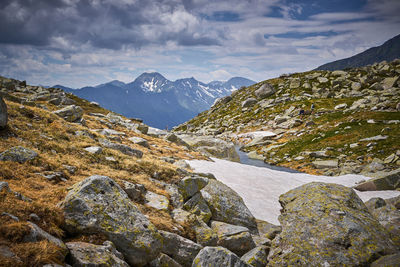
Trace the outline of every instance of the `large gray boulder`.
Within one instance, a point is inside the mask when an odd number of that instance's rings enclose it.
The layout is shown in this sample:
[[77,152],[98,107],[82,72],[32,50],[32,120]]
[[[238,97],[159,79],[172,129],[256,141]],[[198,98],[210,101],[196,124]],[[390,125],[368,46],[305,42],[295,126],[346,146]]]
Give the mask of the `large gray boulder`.
[[250,107],[254,105],[258,102],[255,98],[250,98],[246,99],[246,100],[242,102],[242,108],[245,108]]
[[122,254],[117,251],[113,243],[109,241],[105,241],[102,245],[96,245],[88,243],[82,242],[70,242],[66,244],[70,252],[69,263],[73,266],[80,266],[103,267],[107,267],[111,266],[120,267],[129,267],[129,265],[125,262]]
[[67,195],[61,206],[64,210],[65,222],[65,227],[68,232],[72,234],[77,234],[81,233],[92,234],[100,233],[105,235],[111,241],[115,244],[118,250],[122,253],[129,264],[136,266],[142,266],[149,262],[157,257],[161,249],[162,243],[162,238],[155,227],[139,210],[131,201],[128,196],[118,184],[109,177],[94,175],[74,185]]
[[216,267],[223,267],[227,266],[232,267],[251,267],[244,262],[236,255],[227,249],[222,247],[205,247],[200,251],[196,257],[193,262],[192,267],[207,267],[211,266]]
[[262,98],[260,99],[266,98],[274,94],[275,93],[275,89],[274,88],[271,84],[267,83],[265,83],[262,85],[254,92],[257,98]]
[[184,134],[178,136],[184,141],[192,148],[198,151],[202,152],[208,156],[215,157],[223,159],[227,159],[233,161],[239,162],[240,160],[239,156],[236,151],[233,143],[229,143],[221,139],[210,136],[200,136]]
[[249,229],[251,233],[258,234],[257,225],[254,217],[250,211],[244,203],[243,199],[233,190],[229,187],[221,182],[216,180],[209,180],[209,183],[201,191],[202,196],[206,201],[212,213],[211,220],[219,221],[235,225],[243,226]]
[[291,266],[366,266],[382,255],[393,253],[396,249],[388,233],[383,227],[368,211],[365,205],[353,190],[342,185],[313,182],[294,189],[280,196],[280,201],[282,209],[279,219],[282,226],[282,231],[279,236],[274,239],[272,243],[268,266],[286,265]]
[[73,105],[71,105],[56,111],[53,113],[63,118],[67,121],[71,122],[75,122],[81,119],[83,114],[83,109],[79,106]]
[[30,149],[22,147],[23,146],[17,146],[9,149],[1,153],[0,154],[0,160],[3,161],[11,161],[20,163],[24,163],[37,157],[38,155],[36,152]]
[[162,252],[172,258],[176,261],[183,266],[191,266],[193,260],[199,252],[203,247],[200,245],[190,240],[173,233],[168,232],[164,231],[159,231],[163,237],[163,243]]
[[8,119],[7,107],[2,97],[0,95],[0,128],[4,128],[7,125]]
[[256,246],[249,231],[246,227],[233,225],[221,222],[212,221],[211,226],[212,230],[217,234],[218,238],[217,245],[224,247],[233,252],[237,255],[240,256],[244,255],[247,252],[251,250]]
[[207,203],[199,192],[192,196],[185,204],[184,202],[183,208],[187,211],[198,216],[198,217],[206,223],[209,221],[212,215],[211,211],[207,204]]
[[191,197],[198,192],[208,184],[208,178],[207,178],[200,176],[190,176],[184,178],[177,183],[178,189],[180,194],[183,196],[184,200],[186,200]]

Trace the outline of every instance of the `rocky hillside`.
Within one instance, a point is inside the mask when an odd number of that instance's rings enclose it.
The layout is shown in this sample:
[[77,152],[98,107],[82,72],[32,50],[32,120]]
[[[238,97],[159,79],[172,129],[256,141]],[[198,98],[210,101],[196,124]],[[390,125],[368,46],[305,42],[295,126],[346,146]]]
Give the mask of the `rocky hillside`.
[[[364,204],[352,189],[333,184],[311,183],[292,190],[281,196],[282,213],[280,219],[281,227],[255,218],[237,193],[210,174],[192,173],[184,159],[206,159],[187,143],[173,134],[154,129],[137,120],[129,119],[55,88],[43,88],[0,77],[0,266],[146,266],[150,267],[173,266],[244,266],[321,265],[342,266],[382,266],[399,261],[399,199],[373,199]],[[226,144],[206,139],[194,142],[215,152]]]
[[400,35],[397,35],[383,44],[377,47],[373,47],[363,52],[348,58],[343,59],[332,62],[320,66],[315,70],[331,70],[329,71],[340,70],[351,68],[361,67],[384,61],[391,61],[395,59],[400,58]]
[[[176,132],[199,135],[212,135],[241,144],[243,150],[249,152],[250,157],[260,159],[272,164],[277,164],[310,173],[334,175],[350,173],[360,173],[371,175],[376,172],[393,170],[400,167],[400,59],[389,63],[384,62],[370,66],[342,71],[315,71],[286,75],[259,83],[235,92],[230,96],[219,99],[213,107],[175,129]],[[263,135],[263,131],[270,131],[275,134]]]

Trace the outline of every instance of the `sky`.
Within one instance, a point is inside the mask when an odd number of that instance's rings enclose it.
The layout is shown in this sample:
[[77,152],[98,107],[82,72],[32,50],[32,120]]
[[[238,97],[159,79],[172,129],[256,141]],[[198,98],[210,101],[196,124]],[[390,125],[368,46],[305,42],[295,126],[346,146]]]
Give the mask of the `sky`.
[[100,84],[113,80],[131,82],[143,72],[159,72],[170,80],[192,77],[204,82],[223,80],[238,76],[260,81],[275,77],[281,74],[306,71],[328,62],[348,57],[384,42],[400,33],[400,0],[180,0],[0,0],[0,75],[26,81],[31,84],[53,85],[58,84],[75,88]]

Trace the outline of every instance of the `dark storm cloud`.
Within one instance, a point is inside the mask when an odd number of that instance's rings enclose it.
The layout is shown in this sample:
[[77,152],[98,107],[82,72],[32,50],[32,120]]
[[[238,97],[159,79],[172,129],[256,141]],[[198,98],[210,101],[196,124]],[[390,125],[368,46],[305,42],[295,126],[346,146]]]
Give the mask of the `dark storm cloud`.
[[[0,43],[7,44],[23,44],[37,46],[51,46],[53,38],[60,38],[72,45],[90,44],[95,47],[113,49],[119,49],[124,46],[141,47],[147,44],[162,44],[169,41],[173,41],[181,45],[214,45],[219,43],[206,34],[196,34],[196,17],[186,10],[183,4],[179,1],[155,1],[139,0],[135,1],[119,0],[115,1],[99,0],[3,0],[0,4]],[[178,16],[183,17],[182,21],[175,22],[176,12],[180,12]],[[181,23],[177,29],[175,23]]]

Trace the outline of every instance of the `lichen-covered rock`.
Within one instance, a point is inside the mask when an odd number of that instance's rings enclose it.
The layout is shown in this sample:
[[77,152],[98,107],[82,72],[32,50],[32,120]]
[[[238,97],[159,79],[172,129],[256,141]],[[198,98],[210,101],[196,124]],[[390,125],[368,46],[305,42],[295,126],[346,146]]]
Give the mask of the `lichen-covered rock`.
[[162,238],[155,227],[138,209],[131,201],[128,196],[116,182],[105,176],[94,175],[74,185],[72,189],[67,195],[62,204],[65,218],[65,229],[72,234],[81,233],[102,233],[111,241],[115,244],[118,250],[122,253],[129,264],[137,266],[142,266],[157,257],[161,249],[162,242]]
[[282,226],[282,232],[273,240],[269,257],[269,266],[283,265],[292,266],[296,265],[307,266],[357,266],[368,265],[378,257],[395,252],[395,247],[387,232],[383,227],[368,211],[365,205],[353,190],[342,185],[313,182],[294,189],[280,196],[279,200],[283,209],[279,218]]
[[0,95],[0,128],[4,128],[7,125],[8,119],[7,107],[2,97]]
[[150,148],[148,141],[146,139],[138,137],[132,137],[127,139],[129,139],[129,140],[135,144],[137,144],[147,148]]
[[160,231],[160,232],[164,239],[163,243],[162,252],[168,255],[183,266],[191,266],[193,260],[201,249],[204,247],[190,240],[173,233],[168,232],[164,231]]
[[99,141],[101,145],[102,145],[105,147],[117,150],[123,153],[124,154],[131,156],[134,156],[138,158],[142,158],[143,156],[143,152],[139,150],[131,148],[130,146],[122,144],[114,143],[110,141],[107,139],[100,139]]
[[275,89],[274,88],[271,84],[267,83],[264,83],[263,85],[254,92],[257,97],[262,99],[270,96],[274,94],[275,93]]
[[235,225],[238,225],[246,227],[251,231],[249,232],[256,234],[258,233],[257,226],[255,219],[247,207],[244,203],[243,199],[233,190],[229,187],[221,182],[216,180],[209,180],[209,183],[200,191],[203,197],[206,201],[212,213],[212,220],[219,221]]
[[252,249],[256,246],[249,231],[246,227],[233,225],[221,222],[212,221],[211,226],[212,230],[217,234],[218,238],[217,245],[224,247],[233,252],[237,255],[241,256]]
[[177,262],[173,259],[168,256],[168,255],[161,253],[158,258],[157,258],[148,264],[147,267],[182,267],[182,265]]
[[36,152],[30,149],[22,147],[23,146],[17,146],[9,149],[1,153],[0,154],[0,160],[3,161],[12,161],[20,163],[24,163],[37,157],[38,155]]
[[167,211],[168,210],[169,202],[168,198],[162,195],[149,191],[148,190],[145,194],[144,199],[145,197],[145,205],[156,209],[159,210],[163,210]]
[[143,201],[147,190],[146,189],[144,185],[140,184],[134,184],[127,181],[125,181],[123,182],[124,190],[133,201],[137,202],[141,202]]
[[207,203],[202,196],[201,193],[197,193],[189,199],[184,205],[183,208],[192,214],[196,215],[202,220],[206,223],[211,219],[212,214],[210,209],[207,204]]
[[251,267],[247,263],[243,262],[239,257],[227,249],[222,247],[205,247],[200,251],[196,257],[193,262],[192,267],[207,267],[211,266],[216,267],[223,267],[227,266],[232,267]]
[[260,220],[257,220],[257,224],[258,230],[260,236],[265,237],[271,240],[273,240],[282,230],[281,226],[272,224],[268,222]]
[[384,256],[373,262],[370,266],[373,267],[399,267],[400,265],[400,253],[395,253],[397,254],[388,255]]
[[194,222],[192,226],[195,232],[196,236],[196,242],[201,245],[204,246],[216,246],[218,241],[218,237],[216,233],[203,221],[197,218]]
[[204,177],[198,176],[189,176],[191,177],[186,177],[181,180],[177,183],[178,189],[182,196],[183,196],[184,200],[187,200],[198,192],[208,184],[208,179]]
[[75,105],[71,105],[56,111],[53,113],[61,117],[67,121],[72,122],[73,122],[77,121],[81,119],[83,114],[83,109],[80,107]]
[[395,190],[400,187],[400,169],[399,169],[389,172],[379,172],[374,175],[374,178],[358,185],[354,188],[360,191],[367,191],[388,190]]
[[254,105],[258,102],[255,98],[250,98],[246,99],[246,100],[242,102],[242,108],[245,108],[250,107]]
[[373,198],[365,203],[369,211],[385,228],[389,233],[391,238],[395,244],[400,248],[400,209],[395,206],[390,200],[386,202],[383,198]]
[[82,242],[70,242],[66,244],[70,252],[70,254],[68,262],[74,266],[81,266],[104,267],[129,267],[129,265],[125,262],[121,253],[117,251],[113,243],[109,241],[105,241],[102,245],[96,245],[88,243]]
[[189,145],[179,137],[173,133],[169,133],[163,138],[166,140],[173,143],[177,143],[176,144],[184,146],[189,147]]
[[269,247],[263,246],[259,246],[251,250],[241,257],[241,260],[254,267],[265,267],[267,264],[268,260],[267,260],[269,249]]

